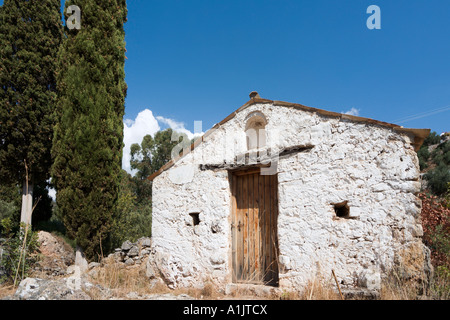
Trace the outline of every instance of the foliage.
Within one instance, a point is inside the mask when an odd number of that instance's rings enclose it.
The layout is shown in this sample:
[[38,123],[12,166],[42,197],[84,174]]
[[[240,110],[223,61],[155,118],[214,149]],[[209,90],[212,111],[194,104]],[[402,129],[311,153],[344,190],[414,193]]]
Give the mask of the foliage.
[[0,228],[1,232],[0,235],[4,236],[8,236],[12,234],[13,232],[14,227],[13,220],[9,217],[5,218],[2,218],[0,221]]
[[423,241],[431,250],[433,265],[437,266],[442,265],[450,266],[450,209],[446,208],[439,200],[437,196],[433,195],[427,195],[422,192],[419,196],[422,201],[422,224],[424,232]]
[[57,80],[59,94],[57,110],[58,123],[55,128],[52,152],[54,160],[52,168],[52,179],[57,191],[57,205],[69,236],[75,239],[88,258],[93,258],[103,251],[102,245],[106,245],[107,239],[117,212],[123,143],[123,119],[126,90],[124,66],[125,58],[124,24],[126,20],[127,12],[125,0],[115,0],[105,1],[85,0],[73,1],[65,1],[65,6],[78,5],[82,10],[81,30],[65,29],[66,35],[59,54],[59,68]]
[[424,141],[423,145],[428,146],[432,145],[437,144],[440,142],[441,138],[437,133],[433,131],[429,135]]
[[428,180],[428,186],[435,195],[441,195],[445,193],[447,189],[447,186],[450,181],[450,170],[449,166],[448,166],[443,163],[442,162],[439,166],[432,170],[431,170],[424,175],[424,179]]
[[113,247],[117,247],[126,240],[135,241],[141,237],[151,237],[151,205],[148,200],[143,199],[138,201],[135,190],[136,190],[135,181],[125,170],[122,170],[118,204],[118,215],[113,224],[111,239],[112,245]]
[[449,209],[450,209],[450,181],[447,185],[447,192],[444,199],[444,206]]
[[114,222],[113,229],[113,246],[117,247],[126,240],[129,240],[133,242],[137,241],[141,237],[151,237],[151,206],[142,206],[140,207],[136,207],[131,211],[127,212],[123,212],[119,219]]
[[441,265],[436,268],[433,281],[431,288],[431,293],[435,299],[446,300],[450,300],[450,271],[449,266]]
[[[441,137],[436,134],[436,132],[432,132],[425,141],[418,153],[419,162],[421,170],[428,169],[423,177],[427,182],[427,190],[428,194],[422,192],[419,196],[422,201],[422,224],[424,233],[423,237],[423,241],[431,251],[431,259],[435,270],[433,278],[431,282],[430,293],[433,298],[442,299],[446,299],[450,298],[450,279],[449,275],[450,265],[450,216],[450,140],[441,142]],[[429,153],[429,146],[434,145],[436,147]]]
[[[174,147],[181,143],[181,147],[184,148],[190,146],[191,142],[186,135],[175,132],[171,128],[157,132],[153,138],[151,135],[146,135],[143,139],[141,144],[133,144],[131,147],[131,168],[137,170],[136,176],[141,179],[150,177],[149,176],[153,173],[159,170],[164,165],[172,159],[171,153]],[[177,138],[172,141],[172,137]]]
[[450,166],[450,140],[449,140],[440,144],[435,148],[431,154],[431,157],[434,163],[439,164],[443,163],[444,164],[448,166],[449,164]]
[[[447,189],[447,185],[450,181],[450,140],[447,140],[440,143],[442,138],[433,131],[425,140],[417,154],[418,156],[420,168],[422,170],[428,169],[423,178],[427,181],[427,185],[431,192],[436,195],[443,195]],[[428,147],[432,145],[435,146],[431,153],[430,152]]]
[[[5,271],[5,275],[0,280],[2,282],[6,280],[11,282],[15,280],[17,275],[18,282],[19,281],[27,277],[34,264],[37,260],[37,253],[39,248],[39,244],[37,236],[37,233],[27,228],[22,224],[20,229],[14,233],[11,231],[6,234],[7,237],[2,244],[3,252],[0,263]],[[2,226],[4,230],[9,230],[8,226],[4,223],[9,219],[4,219],[2,222]],[[24,238],[27,241],[24,243]]]
[[135,241],[141,237],[147,237],[151,236],[151,191],[152,182],[147,178],[152,174],[158,170],[172,158],[172,151],[177,146],[181,147],[180,151],[184,148],[190,146],[191,142],[186,135],[175,132],[171,128],[157,132],[154,136],[146,135],[140,144],[133,144],[131,147],[131,168],[137,171],[133,177],[122,169],[120,183],[118,205],[118,215],[114,220],[111,239],[113,246],[118,246],[125,240]]
[[150,135],[146,135],[140,144],[133,144],[130,149],[131,157],[130,165],[132,169],[137,171],[133,178],[135,181],[137,201],[141,204],[151,199],[151,183],[148,179],[148,177],[158,170],[164,165],[172,159],[172,151],[176,146],[180,144],[180,152],[185,148],[190,146],[191,142],[186,135],[175,132],[171,128],[157,132],[153,137]]
[[28,168],[30,183],[38,183],[48,179],[51,162],[50,152],[52,144],[53,128],[55,124],[55,108],[57,95],[55,78],[57,54],[62,37],[62,26],[59,0],[33,0],[27,1],[5,0],[0,13],[0,141],[0,180],[2,184],[17,185],[23,185],[26,176],[25,163]]
[[427,168],[428,166],[427,162],[430,156],[430,153],[428,149],[428,146],[424,145],[422,145],[420,149],[417,153],[419,161],[420,169],[421,170],[423,170]]
[[[9,220],[10,222],[8,223],[13,223],[11,222],[15,220],[13,218],[17,210],[17,209],[13,203],[2,200],[0,200],[0,221]],[[0,224],[0,236],[4,231],[4,229],[3,224]]]
[[180,151],[188,146],[190,146],[191,142],[186,135],[175,132],[170,128],[165,130],[157,132],[154,136],[146,135],[140,144],[133,144],[131,147],[131,159],[130,164],[132,169],[136,170],[136,174],[132,176],[123,170],[121,174],[118,204],[118,216],[114,219],[111,237],[112,246],[119,246],[125,240],[135,241],[141,237],[147,237],[151,236],[151,191],[152,182],[147,178],[152,174],[158,170],[172,158],[172,151],[176,146],[181,147]]

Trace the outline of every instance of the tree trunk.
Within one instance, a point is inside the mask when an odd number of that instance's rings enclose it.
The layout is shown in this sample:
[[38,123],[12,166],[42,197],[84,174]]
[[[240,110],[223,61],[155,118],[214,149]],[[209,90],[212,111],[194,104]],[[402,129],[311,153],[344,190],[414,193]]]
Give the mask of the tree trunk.
[[26,224],[31,225],[32,212],[33,198],[33,183],[31,182],[27,182],[25,178],[25,180],[23,184],[22,201],[21,216],[21,224],[22,222]]

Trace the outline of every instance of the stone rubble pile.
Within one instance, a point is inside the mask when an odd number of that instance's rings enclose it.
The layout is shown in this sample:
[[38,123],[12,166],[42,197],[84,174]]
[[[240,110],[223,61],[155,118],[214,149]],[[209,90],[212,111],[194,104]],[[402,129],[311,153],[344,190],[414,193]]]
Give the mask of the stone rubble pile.
[[56,280],[33,278],[27,278],[21,281],[14,295],[6,297],[0,300],[193,300],[194,298],[186,294],[174,294],[170,293],[156,294],[147,294],[141,295],[135,292],[130,292],[123,298],[119,298],[113,294],[112,290],[103,287],[99,285],[93,284],[87,280],[85,276],[80,276],[77,284],[72,283],[70,278],[56,279]]
[[[110,263],[117,263],[124,268],[140,268],[144,270],[150,282],[158,282],[152,268],[150,274],[147,270],[149,267],[149,261],[153,261],[151,254],[151,238],[143,237],[134,242],[126,241],[118,248],[105,259],[101,263],[93,262],[88,263],[84,258],[80,257],[78,251],[74,260],[68,259],[64,261],[70,260],[76,264],[71,265],[62,271],[59,275],[67,276],[54,278],[48,277],[42,278],[38,277],[32,278],[27,278],[21,281],[15,293],[11,296],[6,297],[1,300],[90,300],[94,299],[107,300],[125,299],[130,300],[191,300],[194,298],[185,294],[158,293],[141,295],[135,292],[130,292],[123,298],[118,298],[113,289],[106,288],[98,284],[94,284],[91,282],[96,276],[101,268]],[[44,234],[47,239],[43,241],[44,245],[44,252],[49,255],[45,257],[53,259],[56,246],[47,246],[48,243],[55,243]],[[52,271],[50,275],[55,274]]]
[[34,269],[35,272],[40,272],[42,277],[50,277],[63,276],[67,274],[66,271],[68,267],[74,263],[75,257],[74,251],[71,247],[64,243],[64,241],[48,232],[42,231],[38,231],[38,241],[40,245],[39,249],[40,253],[40,258]]
[[139,239],[134,243],[128,240],[124,242],[120,248],[116,248],[114,253],[111,253],[107,258],[113,258],[117,262],[122,262],[127,266],[138,265],[142,263],[146,263],[146,261],[151,252],[151,239],[147,237],[144,237]]

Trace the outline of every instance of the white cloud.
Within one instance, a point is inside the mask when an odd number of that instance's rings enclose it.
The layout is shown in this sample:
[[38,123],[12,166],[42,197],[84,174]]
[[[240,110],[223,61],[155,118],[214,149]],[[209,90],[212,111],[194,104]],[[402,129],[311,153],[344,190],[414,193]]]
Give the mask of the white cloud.
[[124,145],[123,153],[122,168],[131,174],[136,172],[130,168],[130,159],[131,161],[130,149],[132,144],[136,143],[140,144],[144,136],[149,134],[153,136],[159,131],[161,130],[160,123],[168,126],[175,131],[186,134],[189,139],[191,139],[196,136],[203,135],[203,131],[202,133],[195,134],[185,128],[184,123],[171,119],[160,116],[155,117],[150,109],[145,109],[138,114],[135,120],[127,119],[124,120]]
[[49,197],[54,201],[56,201],[56,191],[53,187],[49,187],[51,186],[51,180],[53,179],[49,178],[47,181],[48,186],[47,187]]
[[356,116],[359,116],[360,112],[360,109],[352,108],[351,109],[345,112],[341,112],[344,114]]
[[55,201],[56,201],[56,190],[52,188],[48,188],[48,193],[52,200]]
[[149,134],[153,136],[156,132],[160,130],[160,127],[158,123],[151,110],[145,109],[138,114],[135,120],[127,119],[124,120],[124,144],[122,164],[122,168],[131,174],[135,173],[131,171],[130,163],[131,157],[130,153],[130,149],[132,144],[136,143],[140,144],[144,136]]
[[164,124],[168,125],[171,129],[180,133],[183,133],[187,135],[187,136],[190,140],[197,136],[200,136],[204,134],[203,132],[199,133],[194,133],[184,128],[184,123],[176,121],[172,119],[165,118],[160,116],[156,116],[157,120]]

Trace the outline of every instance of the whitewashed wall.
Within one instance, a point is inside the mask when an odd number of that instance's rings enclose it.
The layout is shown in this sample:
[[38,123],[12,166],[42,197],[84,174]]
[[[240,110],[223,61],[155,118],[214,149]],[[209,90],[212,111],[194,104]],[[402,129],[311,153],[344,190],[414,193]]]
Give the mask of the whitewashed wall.
[[[421,239],[422,231],[420,220],[421,204],[415,195],[420,189],[418,160],[409,137],[385,127],[328,117],[288,107],[277,106],[268,103],[250,105],[219,128],[191,153],[153,180],[153,212],[152,233],[156,264],[170,286],[201,286],[210,279],[220,286],[231,282],[231,230],[230,225],[231,197],[227,170],[201,170],[199,165],[219,165],[233,162],[236,156],[246,152],[245,123],[250,112],[261,111],[268,120],[266,128],[268,147],[282,149],[292,146],[313,145],[312,149],[280,158],[277,170],[279,183],[279,209],[278,228],[280,275],[280,287],[298,290],[314,278],[330,279],[332,268],[344,287],[364,286],[378,290],[382,276],[396,265],[401,265],[411,277],[422,276],[426,260]],[[348,200],[352,219],[336,218],[332,204]],[[200,212],[200,224],[194,227],[189,213]]]

